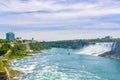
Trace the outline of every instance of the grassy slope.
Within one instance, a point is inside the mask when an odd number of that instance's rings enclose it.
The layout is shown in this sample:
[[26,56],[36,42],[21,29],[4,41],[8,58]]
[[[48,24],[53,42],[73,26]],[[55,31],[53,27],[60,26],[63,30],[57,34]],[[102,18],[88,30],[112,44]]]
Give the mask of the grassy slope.
[[4,65],[2,61],[2,58],[0,56],[0,72],[5,72],[5,70],[3,65]]

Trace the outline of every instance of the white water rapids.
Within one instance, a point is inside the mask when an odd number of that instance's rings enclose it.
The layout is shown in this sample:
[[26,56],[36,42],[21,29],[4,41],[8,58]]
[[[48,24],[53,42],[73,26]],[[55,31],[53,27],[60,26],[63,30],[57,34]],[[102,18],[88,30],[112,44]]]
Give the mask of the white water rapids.
[[114,43],[98,43],[94,44],[93,46],[93,44],[86,46],[82,49],[80,51],[79,50],[77,54],[83,54],[90,55],[97,56],[106,52],[110,51],[112,48],[112,44]]

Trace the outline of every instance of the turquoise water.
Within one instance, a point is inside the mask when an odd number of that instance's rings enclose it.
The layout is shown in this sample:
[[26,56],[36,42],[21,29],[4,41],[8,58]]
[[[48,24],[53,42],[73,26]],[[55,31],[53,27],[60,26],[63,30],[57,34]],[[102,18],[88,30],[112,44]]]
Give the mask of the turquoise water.
[[[22,77],[19,77],[19,80],[120,80],[120,61],[116,60],[99,57],[92,56],[79,54],[75,54],[78,52],[74,50],[61,49],[59,48],[52,48],[54,49],[43,51],[42,53],[36,54],[32,56],[24,58],[25,59],[17,60],[11,64],[11,67],[14,69],[19,70],[25,73],[26,74]],[[70,55],[67,54],[70,52]]]

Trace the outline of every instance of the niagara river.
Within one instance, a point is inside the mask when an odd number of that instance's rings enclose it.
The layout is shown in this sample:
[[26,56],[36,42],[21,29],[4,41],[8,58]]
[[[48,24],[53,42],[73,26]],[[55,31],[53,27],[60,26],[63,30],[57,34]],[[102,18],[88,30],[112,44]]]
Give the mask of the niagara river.
[[15,70],[18,70],[24,73],[24,76],[18,77],[18,80],[120,80],[120,61],[118,60],[117,60],[95,56],[83,54],[79,54],[78,50],[69,49],[57,48],[53,48],[48,50],[43,51],[40,53],[34,54],[33,56],[25,57],[27,58],[17,60],[12,63],[11,64],[11,68]]

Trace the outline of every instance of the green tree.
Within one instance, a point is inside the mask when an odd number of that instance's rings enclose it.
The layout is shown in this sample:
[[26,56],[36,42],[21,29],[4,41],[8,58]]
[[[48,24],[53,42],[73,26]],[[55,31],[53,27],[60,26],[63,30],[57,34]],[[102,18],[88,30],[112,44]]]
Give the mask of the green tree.
[[23,44],[15,44],[13,48],[12,49],[11,55],[15,55],[17,56],[20,55],[18,56],[24,55],[26,48],[27,47]]
[[0,49],[0,56],[6,54],[9,49],[11,49],[11,48],[10,44],[3,44],[1,48]]
[[45,49],[49,49],[50,47],[42,43],[38,42],[34,43],[29,43],[30,47],[31,50],[38,51]]

